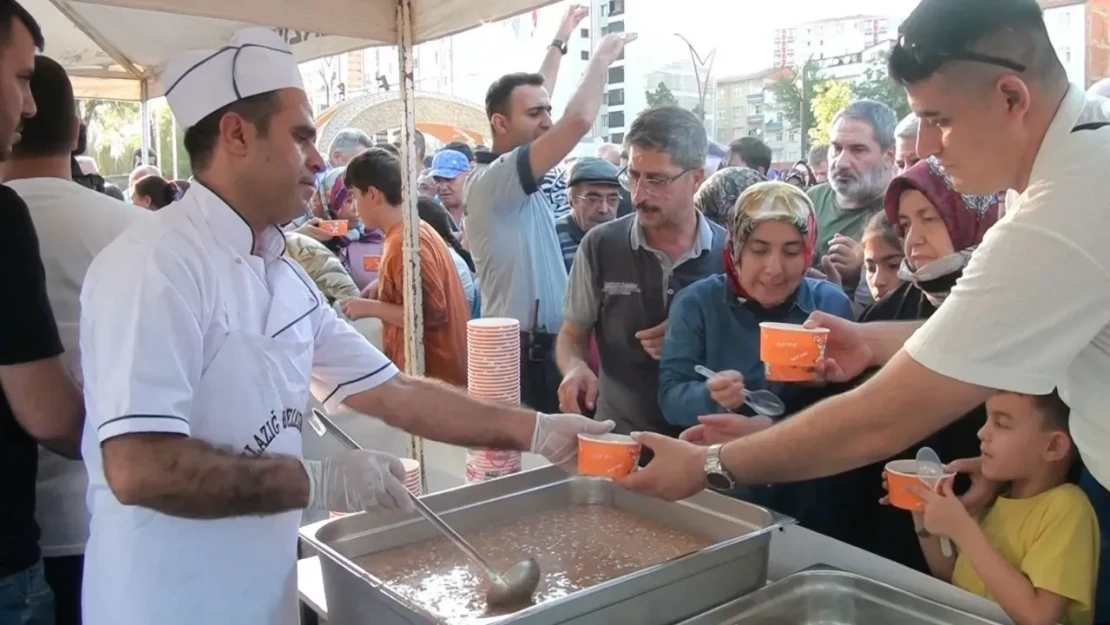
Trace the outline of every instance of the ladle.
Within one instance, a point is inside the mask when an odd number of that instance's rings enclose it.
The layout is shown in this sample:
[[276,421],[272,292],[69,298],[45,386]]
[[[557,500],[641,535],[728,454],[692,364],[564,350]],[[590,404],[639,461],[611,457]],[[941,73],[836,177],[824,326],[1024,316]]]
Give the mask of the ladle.
[[[764,416],[775,417],[782,415],[785,410],[785,406],[781,399],[771,391],[765,390],[750,391],[744,388],[745,403],[748,405],[757,413]],[[699,364],[694,367],[695,372],[701,375],[707,379],[711,379],[717,373]]]
[[[530,602],[540,582],[541,572],[538,564],[533,557],[519,562],[503,573],[499,572],[461,536],[415,495],[409,494],[413,505],[422,515],[483,569],[491,584],[486,596],[487,604],[491,606],[503,606],[523,604]],[[361,446],[319,410],[313,408],[310,423],[320,436],[327,432],[351,449],[358,450]]]

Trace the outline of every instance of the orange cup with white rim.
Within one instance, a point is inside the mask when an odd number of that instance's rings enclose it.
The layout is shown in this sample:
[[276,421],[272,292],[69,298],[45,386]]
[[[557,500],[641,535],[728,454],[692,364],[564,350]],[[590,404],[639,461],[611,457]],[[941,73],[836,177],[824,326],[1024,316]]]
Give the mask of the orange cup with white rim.
[[761,322],[760,327],[760,357],[766,367],[766,376],[769,381],[788,382],[803,382],[815,380],[816,375],[816,366],[823,362],[829,331],[826,327],[809,329],[801,325],[771,322]]
[[625,477],[631,473],[638,464],[642,445],[634,440],[630,436],[612,433],[598,435],[579,433],[578,438],[578,473],[582,475],[615,478]]
[[[894,460],[886,464],[884,470],[884,475],[886,479],[889,502],[894,507],[905,510],[919,512],[924,511],[924,501],[910,490],[910,487],[920,487],[929,488],[932,484],[927,484],[919,477],[917,468],[919,463],[913,459]],[[956,474],[952,472],[945,472],[942,476],[937,488],[938,492],[942,484],[951,484]]]
[[347,234],[349,229],[349,223],[345,220],[322,220],[317,225],[317,227],[334,236],[343,236]]

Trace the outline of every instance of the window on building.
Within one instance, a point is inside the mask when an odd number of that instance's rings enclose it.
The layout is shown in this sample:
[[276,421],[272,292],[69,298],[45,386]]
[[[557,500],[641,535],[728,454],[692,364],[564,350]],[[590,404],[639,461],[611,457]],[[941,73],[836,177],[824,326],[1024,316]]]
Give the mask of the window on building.
[[791,143],[796,142],[798,137],[796,132],[790,132],[789,135],[789,140]]
[[608,102],[609,96],[608,92],[603,92],[602,97],[602,104],[607,106]]
[[624,32],[624,24],[623,20],[619,21],[610,22],[607,27],[607,33],[620,33]]
[[624,113],[620,111],[616,111],[608,113],[608,121],[607,126],[611,128],[618,127],[622,127],[625,125],[624,118]]
[[617,144],[622,144],[624,139],[624,133],[614,133],[610,135],[610,142]]
[[753,114],[756,115],[761,115],[762,113],[762,106],[760,105],[755,105],[754,107]]
[[776,141],[781,143],[783,141],[784,137],[784,133],[780,132],[776,134]]
[[580,34],[581,38],[589,38],[590,34],[590,33],[588,28],[583,28],[580,30]]
[[718,109],[717,115],[719,119],[727,119],[728,115],[728,110],[724,108],[720,108],[722,109]]
[[624,89],[613,89],[608,92],[608,104],[616,106],[624,104]]
[[732,97],[737,98],[744,97],[744,91],[742,85],[735,85],[732,89]]
[[608,71],[608,84],[619,84],[624,82],[624,67],[610,67]]
[[589,52],[587,51],[582,51],[581,50],[580,55],[581,60],[585,60],[583,61],[589,60]]
[[624,0],[610,0],[608,7],[610,15],[619,15],[624,13]]
[[759,129],[753,128],[748,133],[749,136],[757,137],[760,133]]
[[733,107],[732,112],[734,118],[742,118],[744,115],[744,111],[743,107]]

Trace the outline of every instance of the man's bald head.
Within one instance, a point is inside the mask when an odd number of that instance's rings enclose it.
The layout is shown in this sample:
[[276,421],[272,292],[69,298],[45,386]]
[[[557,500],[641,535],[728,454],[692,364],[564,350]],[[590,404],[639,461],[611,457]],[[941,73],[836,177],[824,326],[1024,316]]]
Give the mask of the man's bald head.
[[606,143],[599,146],[597,152],[597,157],[609,162],[618,167],[621,167],[621,158],[622,146],[612,143]]

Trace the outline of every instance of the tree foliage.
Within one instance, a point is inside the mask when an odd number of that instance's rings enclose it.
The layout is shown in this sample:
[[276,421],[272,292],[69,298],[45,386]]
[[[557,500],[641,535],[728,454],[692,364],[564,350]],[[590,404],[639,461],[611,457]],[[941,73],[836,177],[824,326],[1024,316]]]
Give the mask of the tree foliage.
[[809,127],[809,138],[813,144],[827,143],[829,139],[829,128],[833,119],[838,112],[850,104],[853,100],[853,92],[849,82],[838,80],[827,80],[817,86],[815,96],[812,102],[813,123]]
[[[801,68],[796,69],[783,75],[771,85],[770,90],[775,102],[776,106],[782,113],[784,125],[789,128],[800,128],[802,105],[808,110],[812,110],[812,104],[816,96],[818,87],[826,81],[814,63],[807,63]],[[801,92],[804,84],[805,93]],[[813,125],[811,117],[809,125]]]
[[867,99],[877,101],[887,105],[893,109],[899,120],[911,112],[904,89],[888,76],[885,56],[868,67],[862,78],[853,85],[852,92],[854,99]]
[[[96,161],[101,175],[114,182],[126,184],[126,178],[132,170],[132,156],[141,146],[141,114],[139,103],[105,100],[81,100],[80,105],[80,115],[87,128],[88,137],[86,153]],[[166,177],[174,177],[171,138],[172,132],[171,113],[165,106],[151,106],[151,142],[157,138],[159,146],[151,146],[161,157],[160,167]],[[186,178],[192,173],[184,146],[184,130],[178,126],[176,139],[178,156],[178,178]],[[158,131],[153,130],[156,123]]]
[[661,82],[657,85],[654,91],[645,91],[647,104],[651,108],[663,106],[673,106],[678,105],[678,101],[665,83]]

